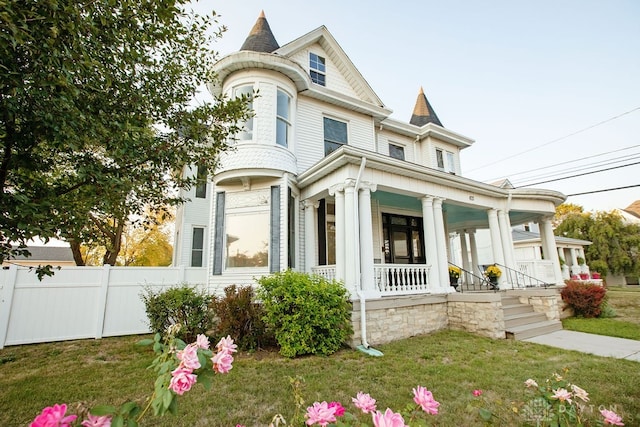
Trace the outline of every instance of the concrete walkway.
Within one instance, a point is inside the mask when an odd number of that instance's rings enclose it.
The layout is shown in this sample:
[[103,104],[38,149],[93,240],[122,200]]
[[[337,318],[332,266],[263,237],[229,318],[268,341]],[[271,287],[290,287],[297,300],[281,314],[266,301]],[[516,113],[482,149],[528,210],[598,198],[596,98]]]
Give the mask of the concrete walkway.
[[522,340],[522,341],[536,343],[569,350],[573,350],[600,356],[631,360],[640,362],[640,341],[592,334],[565,330],[561,330],[538,336]]

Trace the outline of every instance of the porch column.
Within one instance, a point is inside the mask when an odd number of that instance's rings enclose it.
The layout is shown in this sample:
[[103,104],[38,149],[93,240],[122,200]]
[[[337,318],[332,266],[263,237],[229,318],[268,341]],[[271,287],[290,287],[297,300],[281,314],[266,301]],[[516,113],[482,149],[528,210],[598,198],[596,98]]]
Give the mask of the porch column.
[[366,183],[361,183],[360,189],[358,195],[360,247],[359,255],[360,257],[360,283],[361,289],[366,297],[374,296],[378,296],[375,282],[374,271],[373,231],[371,208],[371,192],[375,192],[377,188],[376,184]]
[[475,276],[479,274],[479,267],[478,254],[477,245],[475,237],[475,230],[469,231],[469,240],[471,251],[471,259],[472,271],[474,276],[472,276],[474,285],[479,285],[479,278]]
[[557,248],[558,251],[559,261],[561,257],[565,262],[564,264],[560,263],[560,264],[563,280],[567,280],[570,279],[569,269],[566,260],[567,262],[566,256],[565,258],[564,248],[560,247]]
[[576,275],[580,273],[580,267],[578,264],[577,258],[578,256],[576,248],[570,248],[571,259],[572,263],[571,268],[571,274],[576,274]]
[[345,207],[344,184],[333,185],[329,190],[329,195],[334,196],[335,200],[335,229],[336,273],[336,280],[345,282]]
[[555,237],[553,233],[552,223],[550,218],[546,218],[540,223],[541,229],[541,235],[544,254],[547,259],[552,262],[556,284],[563,284],[562,274],[558,258],[554,256],[557,252],[555,241]]
[[429,286],[431,290],[439,289],[439,270],[438,251],[436,241],[436,231],[433,206],[433,197],[428,195],[420,199],[422,204],[425,247],[427,264],[430,264],[429,275]]
[[[504,265],[505,263],[504,259],[504,255],[501,236],[499,224],[498,219],[497,210],[492,208],[488,210],[488,219],[491,239],[491,243],[494,260],[494,263],[496,263]],[[498,284],[501,285],[504,283],[505,274],[502,274],[498,280]]]
[[510,220],[507,212],[503,210],[498,210],[498,218],[501,234],[502,245],[504,254],[505,261],[505,265],[509,268],[517,271],[517,266],[515,260],[513,245],[512,240],[512,236]]
[[448,293],[455,292],[455,290],[449,286],[447,248],[447,236],[444,223],[444,214],[442,208],[443,198],[435,198],[433,203],[434,207],[434,213],[435,233],[439,266],[439,287],[443,293]]
[[305,250],[305,270],[307,273],[311,273],[313,267],[317,265],[316,251],[317,243],[317,228],[316,226],[317,210],[319,206],[319,202],[308,199],[303,201],[304,213],[304,219],[305,223],[304,228],[305,236],[304,234]]
[[353,296],[357,287],[357,279],[356,275],[357,267],[356,252],[357,224],[356,209],[355,180],[349,179],[345,181],[345,206],[344,210],[345,238],[344,245],[345,251],[344,255],[345,263],[345,285],[351,292]]
[[[462,259],[462,268],[467,271],[471,270],[469,263],[469,256],[467,244],[466,230],[462,230],[459,234],[460,240]],[[463,272],[461,276],[463,278],[462,282],[465,284],[469,283],[469,278],[466,272]]]

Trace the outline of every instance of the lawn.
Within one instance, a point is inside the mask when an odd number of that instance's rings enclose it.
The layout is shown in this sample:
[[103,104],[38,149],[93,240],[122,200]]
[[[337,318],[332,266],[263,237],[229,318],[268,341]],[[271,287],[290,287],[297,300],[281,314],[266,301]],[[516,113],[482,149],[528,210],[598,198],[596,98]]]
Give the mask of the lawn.
[[[412,400],[411,390],[418,385],[426,386],[441,404],[439,414],[429,419],[437,426],[478,426],[482,424],[471,404],[474,400],[473,390],[482,389],[493,410],[502,409],[506,418],[500,425],[524,425],[523,415],[507,411],[513,405],[521,408],[531,398],[524,394],[523,382],[530,377],[542,382],[553,373],[568,368],[567,379],[590,392],[593,411],[600,405],[610,406],[623,416],[626,426],[640,425],[640,366],[637,362],[599,357],[522,342],[488,339],[460,332],[444,331],[376,347],[384,353],[384,357],[371,357],[357,351],[345,349],[329,357],[303,357],[291,360],[270,351],[238,354],[230,374],[216,376],[212,390],[206,391],[198,385],[179,399],[179,416],[146,417],[142,426],[204,426],[267,425],[276,412],[289,418],[296,408],[289,378],[301,376],[305,382],[300,392],[306,407],[317,400],[339,401],[351,411],[350,399],[359,391],[367,392],[377,399],[379,410],[388,407],[399,410]],[[9,347],[0,351],[0,426],[26,426],[45,406],[64,402],[72,405],[120,404],[133,399],[142,405],[153,389],[154,373],[145,369],[154,357],[149,348],[134,345],[141,337],[126,337]]]

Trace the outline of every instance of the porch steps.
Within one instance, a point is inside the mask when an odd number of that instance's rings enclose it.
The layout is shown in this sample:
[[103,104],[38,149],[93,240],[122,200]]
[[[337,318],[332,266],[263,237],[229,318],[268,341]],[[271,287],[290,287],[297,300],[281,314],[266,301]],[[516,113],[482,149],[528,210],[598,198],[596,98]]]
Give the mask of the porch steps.
[[563,329],[560,321],[556,320],[547,320],[545,313],[536,313],[531,305],[521,303],[517,297],[503,297],[502,302],[504,317],[506,338],[509,339],[521,340]]

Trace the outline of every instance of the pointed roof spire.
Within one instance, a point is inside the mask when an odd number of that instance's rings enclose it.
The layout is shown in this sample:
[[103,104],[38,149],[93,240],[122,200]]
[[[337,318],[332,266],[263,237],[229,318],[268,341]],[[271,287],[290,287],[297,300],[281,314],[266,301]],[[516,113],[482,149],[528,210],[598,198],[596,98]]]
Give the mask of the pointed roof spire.
[[245,41],[240,49],[241,50],[245,50],[270,53],[274,51],[280,47],[275,39],[265,16],[263,9]]
[[417,126],[423,126],[429,123],[433,123],[438,125],[443,126],[430,104],[425,95],[422,86],[420,92],[417,98],[413,113],[411,118],[410,123]]

